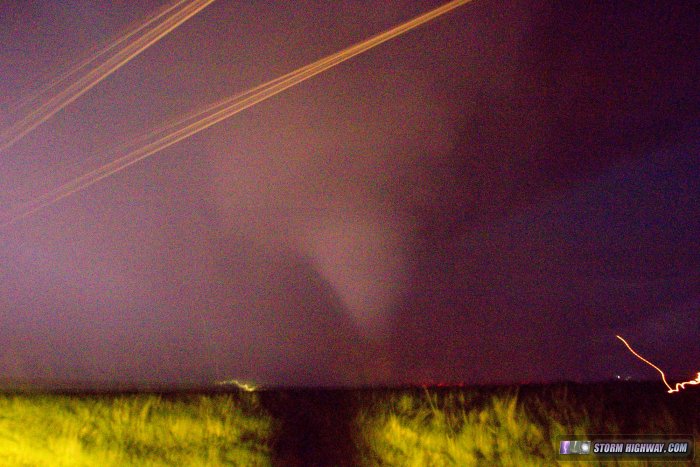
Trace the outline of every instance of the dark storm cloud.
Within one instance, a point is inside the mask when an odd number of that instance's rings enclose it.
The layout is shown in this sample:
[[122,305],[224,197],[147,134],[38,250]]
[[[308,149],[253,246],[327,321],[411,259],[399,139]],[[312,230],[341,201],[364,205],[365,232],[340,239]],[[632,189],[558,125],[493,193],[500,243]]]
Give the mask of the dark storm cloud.
[[[615,165],[584,185],[575,186],[555,198],[515,212],[465,225],[461,236],[451,244],[443,259],[425,272],[424,287],[417,289],[417,306],[401,317],[420,316],[411,326],[418,339],[413,343],[400,340],[417,361],[424,360],[437,379],[447,371],[453,379],[467,373],[479,378],[540,380],[553,377],[574,379],[601,378],[614,374],[614,363],[599,358],[615,348],[614,334],[626,332],[645,342],[659,354],[659,358],[680,373],[691,374],[697,358],[698,312],[693,306],[697,303],[699,279],[698,230],[698,187],[695,145]],[[437,299],[440,304],[432,306],[451,311],[438,315],[419,313]],[[434,327],[451,330],[440,334],[430,332]],[[653,331],[664,320],[665,326]]]
[[[4,348],[0,364],[8,376],[171,382],[245,377],[269,383],[313,384],[448,380],[475,382],[601,378],[620,370],[616,362],[600,363],[599,354],[628,357],[613,336],[625,331],[657,352],[672,344],[687,350],[659,359],[679,373],[697,371],[697,333],[676,331],[662,321],[666,312],[684,329],[697,329],[698,213],[697,119],[697,68],[692,45],[697,39],[697,12],[692,6],[640,4],[602,6],[477,1],[230,119],[49,209],[2,234],[0,283]],[[33,133],[0,162],[3,208],[98,165],[106,150],[164,122],[301,66],[438,5],[303,2],[242,5],[218,1]],[[94,3],[67,4],[54,24],[39,2],[8,10],[1,61],[3,105],[31,87],[30,82],[72,58],[72,50],[86,50],[161,5],[103,7]],[[42,25],[31,35],[23,22]],[[77,30],[75,17],[92,17]]]

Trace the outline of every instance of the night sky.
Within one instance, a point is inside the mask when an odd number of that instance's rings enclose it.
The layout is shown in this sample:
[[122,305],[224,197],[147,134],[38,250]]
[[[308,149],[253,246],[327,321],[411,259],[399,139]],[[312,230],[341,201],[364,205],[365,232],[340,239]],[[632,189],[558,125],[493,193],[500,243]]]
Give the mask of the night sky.
[[[700,369],[700,9],[697,2],[557,2],[477,0],[296,86],[0,231],[0,380],[189,384],[236,378],[274,385],[348,385],[445,382],[496,383],[603,380],[618,375],[657,380],[659,375],[630,354],[614,336],[623,335],[636,350],[666,371],[670,382],[692,379]],[[330,54],[440,5],[435,1],[241,2],[217,0],[0,155],[0,215],[109,160],[112,150],[159,126]],[[15,104],[167,3],[148,1],[30,0],[0,4],[0,124],[9,125]]]

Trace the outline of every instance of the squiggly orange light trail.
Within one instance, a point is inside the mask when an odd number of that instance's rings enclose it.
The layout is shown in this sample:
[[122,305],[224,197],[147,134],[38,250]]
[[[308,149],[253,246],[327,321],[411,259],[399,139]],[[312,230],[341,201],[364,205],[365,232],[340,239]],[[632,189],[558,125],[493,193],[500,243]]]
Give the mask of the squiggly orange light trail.
[[697,377],[693,380],[688,381],[680,383],[676,383],[675,388],[672,388],[668,383],[665,376],[664,372],[657,366],[646,359],[640,355],[634,350],[631,347],[625,339],[618,335],[615,336],[622,341],[632,354],[642,361],[649,365],[658,371],[661,375],[662,380],[668,389],[667,393],[673,393],[678,392],[682,389],[685,389],[686,385],[700,385],[700,372],[698,372]]

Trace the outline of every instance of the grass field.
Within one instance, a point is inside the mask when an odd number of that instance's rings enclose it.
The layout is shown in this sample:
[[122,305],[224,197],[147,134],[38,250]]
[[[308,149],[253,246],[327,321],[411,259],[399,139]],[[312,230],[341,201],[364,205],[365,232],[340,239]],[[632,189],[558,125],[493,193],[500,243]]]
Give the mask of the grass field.
[[[571,384],[456,388],[359,389],[355,390],[285,389],[254,392],[154,394],[115,394],[89,395],[8,393],[0,396],[0,465],[50,466],[281,465],[387,465],[443,466],[460,465],[557,465],[558,436],[597,434],[694,434],[697,453],[700,433],[700,390],[668,395],[655,383],[615,383],[586,385]],[[663,464],[624,462],[625,466]],[[587,466],[602,465],[587,461]]]
[[[641,383],[617,384],[532,386],[470,389],[413,390],[372,396],[358,415],[355,430],[361,465],[574,465],[558,460],[558,437],[568,435],[613,434],[619,435],[684,434],[694,435],[696,453],[700,436],[700,394],[694,393],[668,395],[654,384]],[[606,462],[586,462],[585,465],[664,465],[640,461]]]
[[129,466],[264,465],[270,465],[270,442],[274,424],[257,403],[255,394],[165,397],[157,395],[110,395],[96,396],[44,395],[16,395],[0,395],[0,466]]

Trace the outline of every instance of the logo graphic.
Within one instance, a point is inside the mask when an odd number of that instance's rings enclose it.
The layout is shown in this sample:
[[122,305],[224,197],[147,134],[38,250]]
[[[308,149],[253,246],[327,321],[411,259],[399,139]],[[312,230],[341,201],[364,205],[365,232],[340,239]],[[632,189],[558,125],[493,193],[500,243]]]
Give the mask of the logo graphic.
[[560,454],[590,454],[591,441],[569,440],[561,440],[560,443]]
[[632,436],[626,435],[602,434],[575,435],[571,434],[558,438],[559,446],[558,457],[560,461],[580,461],[609,460],[613,459],[622,460],[636,460],[681,461],[694,459],[694,440],[692,435],[636,435]]

